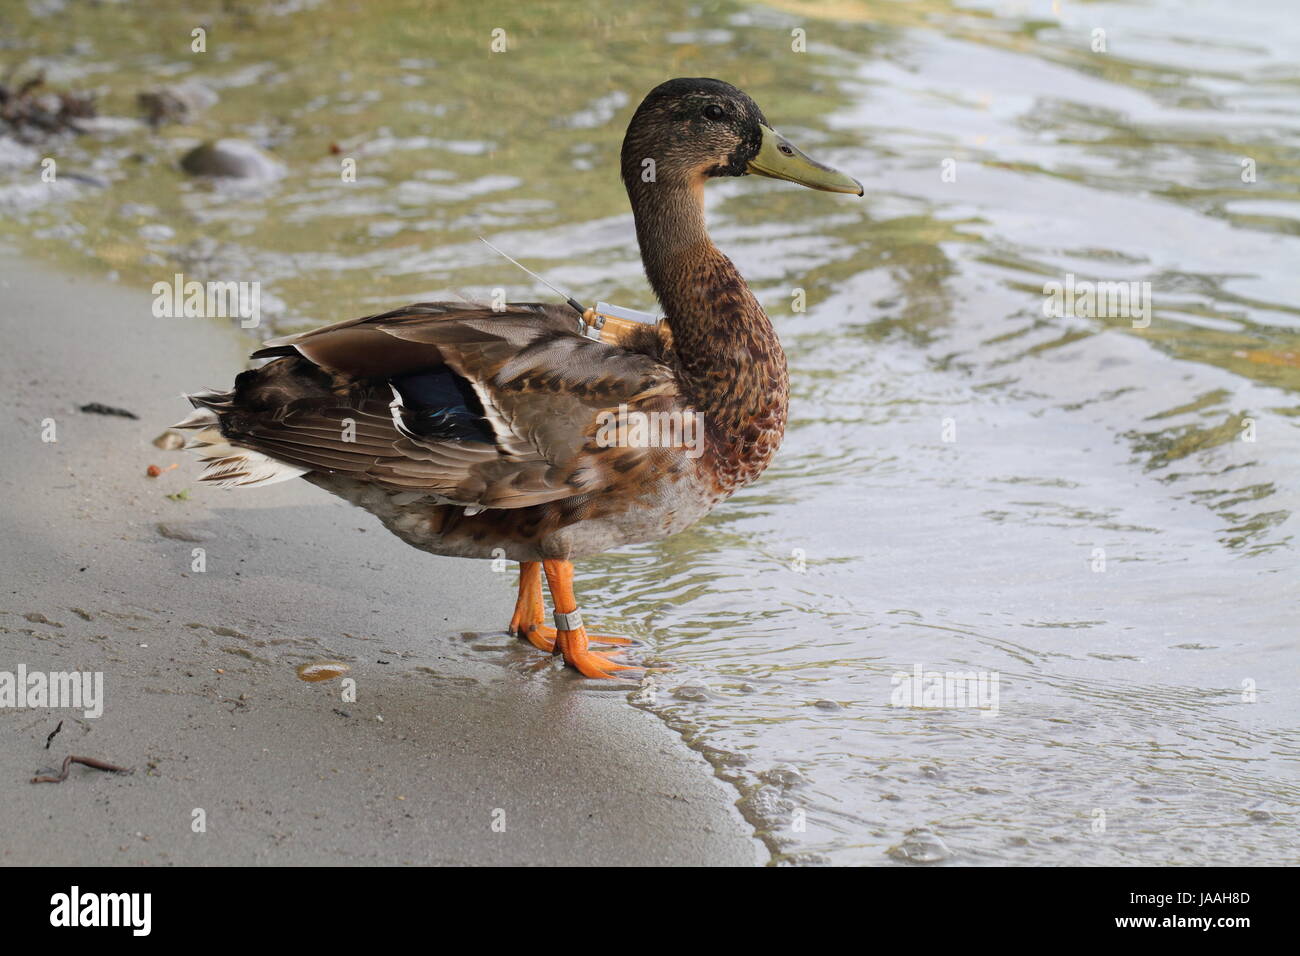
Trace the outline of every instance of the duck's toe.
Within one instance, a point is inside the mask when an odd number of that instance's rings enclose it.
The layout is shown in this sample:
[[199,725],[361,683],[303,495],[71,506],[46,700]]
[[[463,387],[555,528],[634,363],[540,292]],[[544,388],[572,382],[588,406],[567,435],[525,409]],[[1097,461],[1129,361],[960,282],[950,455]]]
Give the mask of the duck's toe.
[[547,653],[553,653],[555,649],[555,643],[556,633],[555,629],[546,625],[534,623],[525,627],[518,628],[514,633],[528,641],[535,647]]
[[642,667],[620,664],[609,659],[608,655],[619,651],[593,651],[588,648],[589,638],[583,627],[573,630],[562,630],[557,633],[556,643],[567,664],[589,678],[614,678],[619,672],[630,671],[644,671]]

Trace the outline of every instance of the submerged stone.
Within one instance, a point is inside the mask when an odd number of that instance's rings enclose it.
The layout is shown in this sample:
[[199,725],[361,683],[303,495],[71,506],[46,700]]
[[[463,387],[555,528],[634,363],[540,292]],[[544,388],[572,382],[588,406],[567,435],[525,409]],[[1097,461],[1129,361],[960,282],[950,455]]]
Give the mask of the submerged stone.
[[280,178],[286,171],[284,164],[251,143],[234,139],[204,142],[187,153],[180,160],[181,168],[192,175],[221,178],[233,178],[251,180]]

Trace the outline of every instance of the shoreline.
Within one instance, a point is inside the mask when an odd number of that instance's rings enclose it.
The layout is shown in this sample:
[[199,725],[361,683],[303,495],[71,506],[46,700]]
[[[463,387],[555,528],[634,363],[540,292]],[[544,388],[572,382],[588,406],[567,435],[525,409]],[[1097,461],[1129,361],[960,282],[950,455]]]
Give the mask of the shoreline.
[[[0,561],[6,593],[0,607],[0,670],[104,672],[104,716],[86,719],[78,709],[0,709],[10,742],[0,753],[7,835],[0,863],[15,865],[465,864],[756,865],[770,856],[736,808],[739,794],[659,719],[628,702],[629,684],[596,688],[503,633],[513,602],[513,574],[493,574],[489,563],[434,557],[408,547],[366,514],[300,481],[237,491],[196,486],[199,464],[190,453],[158,450],[151,440],[187,412],[179,391],[229,382],[244,365],[250,341],[231,320],[153,319],[149,294],[98,279],[69,276],[4,249],[0,251],[1,317],[10,347],[0,359],[10,413],[1,426],[8,453],[0,470],[7,543]],[[305,683],[294,674],[297,664],[328,659],[345,661],[357,686],[356,703],[341,701],[341,682]],[[28,783],[71,754],[133,768],[128,777],[74,765],[62,784]],[[91,402],[131,410],[137,419],[78,412]],[[52,418],[58,441],[42,442],[42,425]],[[148,479],[145,468],[180,466]]]

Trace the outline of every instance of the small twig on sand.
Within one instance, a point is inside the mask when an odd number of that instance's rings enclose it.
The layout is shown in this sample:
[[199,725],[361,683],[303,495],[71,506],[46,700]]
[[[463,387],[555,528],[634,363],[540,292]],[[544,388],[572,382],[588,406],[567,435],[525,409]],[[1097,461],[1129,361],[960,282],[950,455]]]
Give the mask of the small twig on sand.
[[132,773],[130,769],[114,765],[92,758],[70,755],[64,759],[61,771],[57,776],[44,775],[32,777],[31,783],[60,783],[66,779],[71,765],[76,763],[100,770],[119,773]]
[[93,402],[79,406],[79,410],[84,413],[101,415],[106,416],[115,416],[138,420],[138,416],[129,410],[103,404],[99,402]]
[[63,722],[61,719],[56,727],[47,737],[47,741],[45,747],[48,750],[54,737],[62,730]]

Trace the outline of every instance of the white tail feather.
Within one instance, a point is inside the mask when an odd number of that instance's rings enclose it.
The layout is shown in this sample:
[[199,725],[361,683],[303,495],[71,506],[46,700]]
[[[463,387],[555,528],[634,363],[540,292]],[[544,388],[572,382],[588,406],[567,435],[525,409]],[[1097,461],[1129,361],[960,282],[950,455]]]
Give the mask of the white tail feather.
[[195,408],[186,418],[171,427],[175,429],[196,429],[211,426],[215,426],[218,422],[218,417],[212,409],[202,406]]
[[[196,433],[188,438],[185,448],[195,450],[206,466],[197,480],[222,487],[244,487],[266,485],[298,477],[305,474],[307,470],[274,459],[260,452],[230,443],[220,432],[218,414],[211,409],[201,406],[173,428],[192,430]],[[202,393],[199,397],[208,398],[210,394]]]
[[307,470],[274,459],[260,452],[226,443],[207,443],[201,458],[207,464],[198,481],[223,487],[242,487],[266,485],[302,476]]

